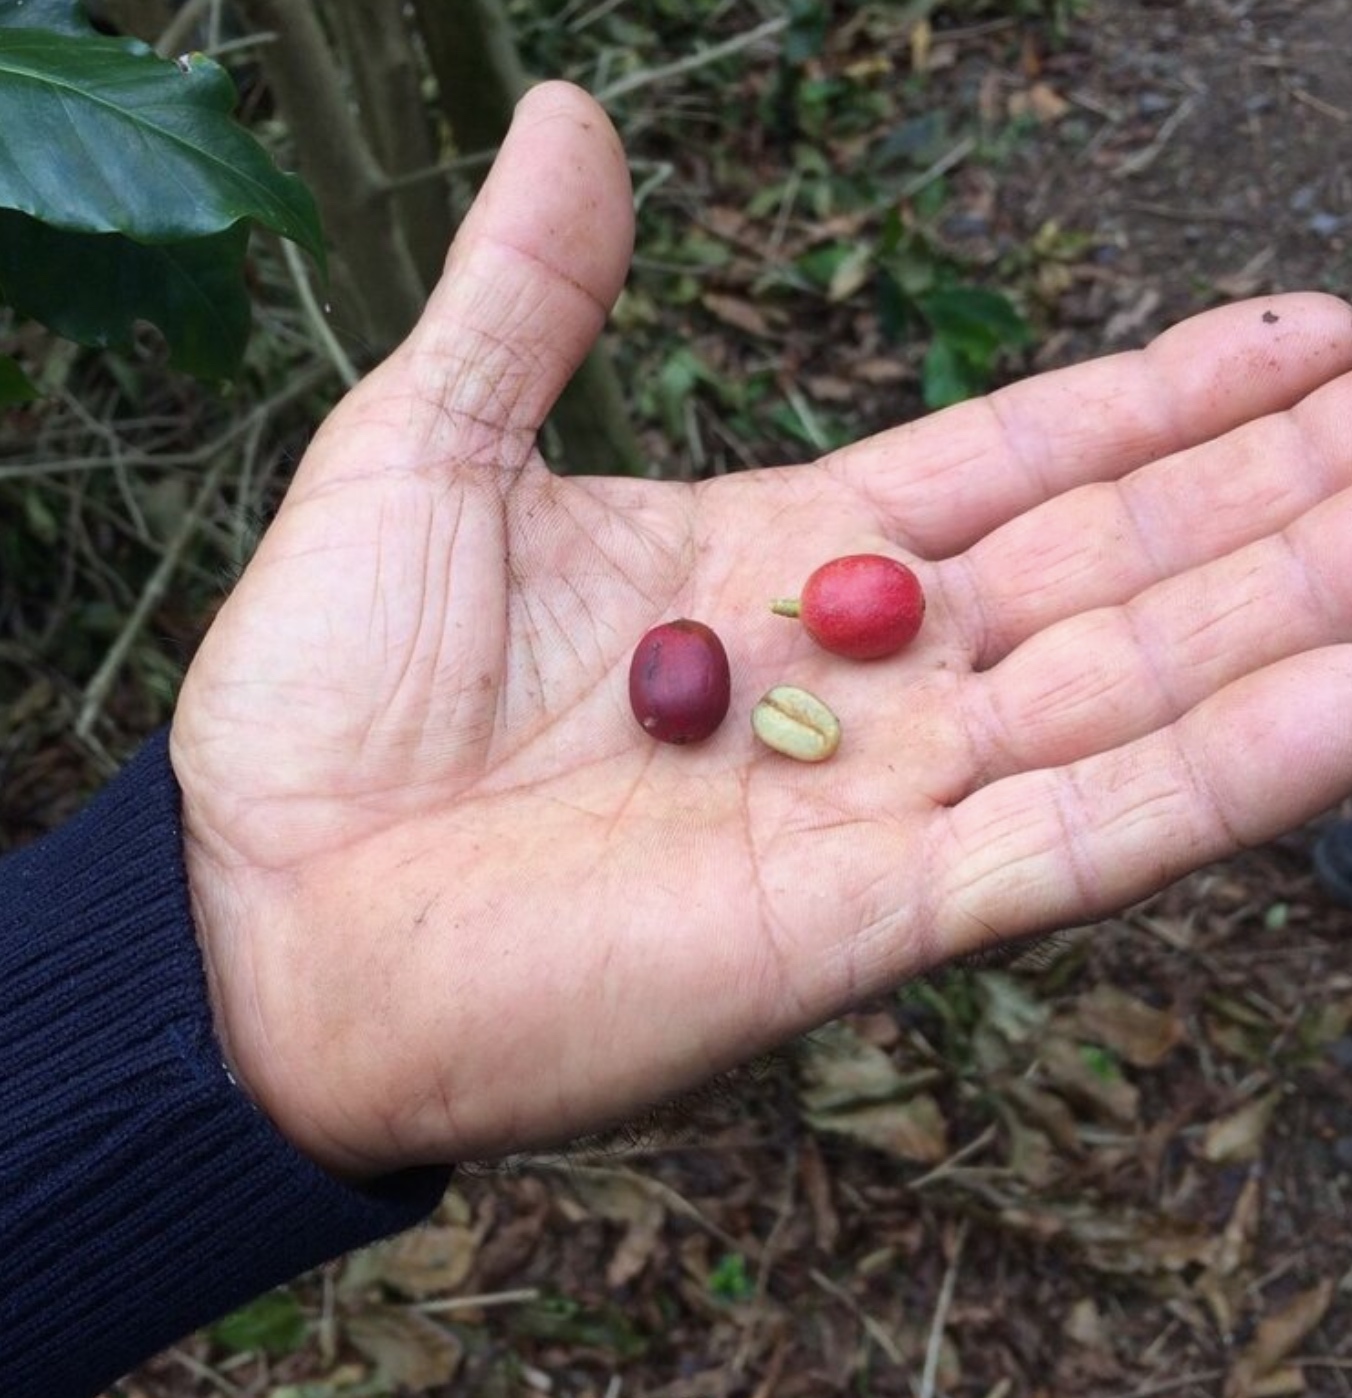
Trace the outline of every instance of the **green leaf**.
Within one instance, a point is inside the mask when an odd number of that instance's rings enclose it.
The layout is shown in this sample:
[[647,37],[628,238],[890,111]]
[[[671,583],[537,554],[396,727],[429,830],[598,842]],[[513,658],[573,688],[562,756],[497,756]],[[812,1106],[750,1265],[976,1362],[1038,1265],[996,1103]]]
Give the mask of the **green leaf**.
[[928,408],[937,409],[960,402],[979,393],[981,386],[980,378],[973,373],[970,366],[955,350],[951,342],[943,338],[935,338],[924,356],[921,372],[923,401]]
[[664,363],[656,376],[653,407],[661,416],[664,428],[673,441],[682,440],[684,433],[684,414],[687,401],[699,385],[713,382],[713,373],[697,353],[685,346],[675,350]]
[[80,36],[92,35],[96,33],[86,14],[81,0],[0,0],[0,28],[22,28],[39,29]]
[[1269,906],[1264,915],[1264,928],[1270,932],[1279,932],[1285,929],[1289,922],[1290,907],[1287,903],[1279,901]]
[[540,1339],[610,1351],[622,1359],[639,1358],[646,1350],[649,1342],[626,1309],[620,1306],[586,1307],[570,1298],[561,1296],[545,1296],[514,1311],[511,1324],[513,1331]]
[[973,360],[989,360],[1000,348],[1013,348],[1025,345],[1031,340],[1030,328],[1003,294],[978,287],[955,286],[936,289],[918,298],[919,308],[936,333],[951,343],[954,348]]
[[261,146],[231,116],[237,94],[226,71],[199,54],[177,61],[161,59],[137,41],[71,32],[71,8],[46,0],[42,10],[64,26],[58,31],[28,27],[27,5],[0,0],[0,203],[63,229],[88,233],[119,233],[146,243],[176,242],[221,232],[248,218],[303,246],[322,265],[325,251],[313,198],[299,178],[281,173]]
[[29,531],[40,544],[48,548],[53,547],[61,537],[62,527],[47,501],[39,491],[30,489],[24,492],[23,500],[25,523]]
[[852,244],[840,242],[824,244],[809,250],[796,259],[795,266],[814,284],[824,289],[828,288],[844,263],[857,252]]
[[1113,1082],[1121,1080],[1122,1076],[1117,1060],[1109,1050],[1100,1046],[1092,1045],[1081,1045],[1079,1052],[1085,1065],[1093,1075],[1102,1081]]
[[114,234],[94,235],[57,230],[22,214],[0,209],[0,297],[22,314],[83,345],[124,349],[130,346],[137,321],[149,321],[159,328],[168,343],[172,365],[210,381],[228,379],[241,359],[249,332],[250,304],[242,275],[249,230],[244,221],[215,235],[182,242],[147,246]]
[[750,1299],[755,1293],[755,1282],[748,1273],[745,1258],[739,1253],[727,1253],[722,1255],[709,1273],[706,1284],[710,1294],[718,1300],[726,1302],[742,1302]]
[[930,408],[944,407],[979,393],[985,388],[997,356],[1002,350],[1022,347],[1033,339],[1029,327],[1004,295],[978,287],[952,286],[938,288],[916,298],[916,305],[935,335],[922,367],[922,385],[925,402]]
[[0,408],[17,406],[33,401],[39,396],[37,390],[17,363],[11,358],[0,354]]
[[268,1293],[222,1319],[212,1327],[211,1334],[216,1343],[234,1353],[251,1353],[262,1351],[274,1356],[292,1353],[304,1342],[308,1326],[305,1316],[296,1298],[285,1290]]
[[828,14],[822,0],[792,0],[789,9],[790,23],[783,40],[783,62],[791,66],[798,66],[819,55],[823,49],[828,28]]

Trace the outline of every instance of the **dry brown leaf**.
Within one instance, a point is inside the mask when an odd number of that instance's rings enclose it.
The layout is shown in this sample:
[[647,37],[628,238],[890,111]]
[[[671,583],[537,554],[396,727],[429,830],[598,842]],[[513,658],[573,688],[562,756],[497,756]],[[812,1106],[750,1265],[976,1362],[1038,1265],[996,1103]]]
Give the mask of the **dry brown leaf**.
[[939,1076],[932,1070],[904,1075],[887,1053],[863,1040],[851,1027],[836,1020],[815,1032],[800,1046],[799,1057],[805,1083],[800,1095],[805,1106],[812,1111],[825,1112],[857,1103],[904,1097],[914,1090],[932,1083]]
[[[811,374],[800,381],[814,402],[824,402],[848,404],[856,401],[858,397],[857,386],[843,377],[829,374]],[[878,1015],[877,1019],[892,1019],[886,1015]],[[896,1036],[896,1027],[893,1021],[894,1040]]]
[[1249,1398],[1288,1398],[1288,1395],[1297,1395],[1306,1393],[1308,1389],[1303,1371],[1297,1366],[1288,1366],[1263,1377],[1256,1382],[1250,1391]]
[[388,1307],[371,1307],[348,1318],[344,1325],[345,1337],[365,1356],[374,1363],[379,1378],[391,1387],[400,1386],[420,1390],[451,1382],[463,1357],[463,1347],[454,1335],[419,1312]]
[[1352,1000],[1344,998],[1310,1007],[1300,1018],[1299,1029],[1301,1042],[1311,1047],[1326,1048],[1345,1036],[1352,1025]]
[[1186,1029],[1181,1015],[1174,1008],[1158,1009],[1112,985],[1103,983],[1079,998],[1075,1005],[1074,1018],[1081,1034],[1094,1042],[1107,1046],[1128,1062],[1140,1068],[1154,1068],[1186,1037]]
[[901,1031],[894,1016],[885,1010],[870,1013],[862,1012],[849,1015],[844,1021],[850,1029],[862,1042],[884,1050],[894,1047],[901,1040]]
[[1020,1078],[1004,1082],[999,1085],[1000,1096],[1025,1120],[1045,1133],[1064,1152],[1078,1152],[1080,1148],[1078,1127],[1074,1115],[1061,1097],[1038,1088],[1026,1079]]
[[1010,1139],[1009,1167],[1018,1178],[1036,1189],[1046,1189],[1065,1173],[1065,1162],[1046,1134],[1023,1121],[1017,1113],[1005,1106],[1000,1112]]
[[623,1286],[641,1273],[653,1256],[667,1219],[667,1211],[652,1184],[641,1176],[620,1170],[584,1169],[569,1175],[570,1187],[590,1212],[612,1222],[624,1224],[625,1230],[607,1265],[607,1282],[612,1287]]
[[1094,1349],[1106,1348],[1108,1344],[1108,1333],[1103,1316],[1092,1298],[1083,1297],[1072,1305],[1063,1324],[1064,1333],[1077,1344]]
[[814,1129],[844,1135],[913,1162],[936,1163],[948,1154],[946,1123],[936,1100],[922,1090],[939,1075],[933,1070],[904,1075],[886,1052],[866,1043],[843,1021],[835,1021],[815,1033],[799,1049],[804,1082],[799,1094],[805,1118]]
[[579,1167],[567,1174],[567,1183],[572,1192],[583,1204],[588,1212],[613,1222],[628,1223],[644,1221],[654,1214],[665,1216],[665,1210],[657,1197],[653,1184],[640,1176],[621,1169]]
[[958,44],[950,42],[938,42],[932,44],[927,55],[927,71],[931,75],[953,67],[957,64],[961,52]]
[[1262,1195],[1260,1175],[1252,1170],[1238,1197],[1220,1237],[1216,1240],[1212,1268],[1218,1275],[1227,1276],[1237,1273],[1251,1255],[1260,1220]]
[[805,1135],[800,1146],[799,1161],[799,1173],[813,1220],[815,1241],[821,1251],[828,1254],[834,1249],[840,1232],[840,1220],[833,1201],[830,1176],[813,1135]]
[[636,1222],[628,1226],[607,1263],[606,1272],[607,1285],[614,1289],[625,1286],[643,1272],[652,1260],[661,1239],[666,1214],[659,1210],[656,1215],[642,1222]]
[[1265,1394],[1304,1391],[1300,1389],[1262,1387],[1264,1381],[1277,1377],[1283,1364],[1291,1354],[1322,1321],[1334,1293],[1334,1282],[1327,1279],[1296,1295],[1279,1310],[1259,1322],[1253,1339],[1239,1357],[1227,1381],[1226,1398],[1258,1398]]
[[919,1093],[903,1101],[869,1104],[823,1112],[807,1112],[804,1117],[814,1129],[847,1136],[866,1145],[913,1162],[935,1164],[946,1158],[949,1152],[946,1122],[937,1101],[927,1093]]
[[1029,90],[1029,101],[1032,112],[1041,122],[1050,123],[1057,121],[1070,110],[1071,103],[1058,92],[1051,84],[1044,82],[1036,82]]
[[827,291],[827,299],[834,303],[849,300],[865,285],[873,274],[875,259],[875,250],[870,244],[861,243],[845,256],[833,272]]
[[1039,1046],[1039,1056],[1044,1076],[1063,1094],[1118,1125],[1130,1126],[1138,1122],[1139,1092],[1133,1085],[1115,1073],[1106,1073],[1091,1063],[1082,1045],[1054,1032],[1047,1036]]
[[709,292],[702,296],[701,303],[715,318],[724,324],[750,335],[763,338],[772,337],[774,333],[763,310],[754,304],[739,297],[721,293]]
[[1253,256],[1236,272],[1216,277],[1213,282],[1214,288],[1228,298],[1241,299],[1253,296],[1265,289],[1273,279],[1267,269],[1276,256],[1276,246],[1268,245]]
[[749,221],[747,212],[743,207],[723,204],[714,204],[704,208],[702,220],[704,224],[715,236],[735,241],[741,238],[745,232]]
[[481,1229],[450,1225],[427,1225],[376,1244],[353,1255],[345,1264],[339,1289],[346,1294],[362,1291],[374,1285],[386,1285],[413,1300],[453,1291],[461,1285],[473,1267],[482,1237]]
[[1104,342],[1110,344],[1130,338],[1135,338],[1147,327],[1163,300],[1161,291],[1152,285],[1143,288],[1130,305],[1123,306],[1110,316],[1104,330]]
[[905,381],[914,376],[914,369],[897,359],[874,357],[862,361],[852,366],[851,377],[870,384],[879,385],[893,384]]
[[1207,1128],[1202,1148],[1204,1159],[1218,1164],[1249,1163],[1259,1159],[1268,1127],[1281,1097],[1280,1090],[1273,1090],[1250,1100],[1234,1112],[1211,1123]]
[[1073,1241],[1093,1268],[1115,1274],[1177,1273],[1189,1265],[1210,1261],[1214,1240],[1203,1226],[1164,1215],[1128,1210],[1116,1212],[1081,1203],[1040,1200],[1033,1206],[1003,1209],[999,1217],[1007,1227],[1042,1240],[1060,1239]]
[[998,971],[989,971],[982,974],[977,985],[982,1004],[982,1027],[1001,1036],[1011,1044],[1023,1044],[1039,1035],[1049,1019],[1049,1011],[1028,985],[1017,977]]

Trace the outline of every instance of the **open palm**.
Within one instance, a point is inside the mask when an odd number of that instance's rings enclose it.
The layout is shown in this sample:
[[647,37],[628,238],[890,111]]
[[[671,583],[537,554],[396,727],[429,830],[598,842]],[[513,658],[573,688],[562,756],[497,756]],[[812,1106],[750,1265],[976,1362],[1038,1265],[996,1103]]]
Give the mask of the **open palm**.
[[[694,1082],[951,956],[1117,908],[1187,869],[1302,820],[1352,786],[1352,582],[1343,563],[1352,531],[1352,451],[1337,429],[1352,403],[1352,317],[1340,303],[1311,295],[1229,307],[1180,327],[1143,352],[1040,378],[806,465],[693,485],[551,476],[534,448],[539,423],[597,333],[627,269],[631,223],[624,157],[602,114],[576,89],[551,84],[530,95],[423,320],[406,345],[350,395],[318,434],[275,522],[190,670],[173,733],[197,909],[224,1037],[236,1071],[291,1138],[332,1168],[363,1174],[417,1161],[483,1156],[587,1130]],[[861,665],[826,656],[767,606],[832,555],[880,551],[912,561],[930,600],[922,636],[902,657]],[[714,625],[733,661],[733,710],[713,739],[685,749],[651,743],[627,709],[628,657],[646,628],[681,615]],[[756,746],[746,719],[758,695],[775,682],[801,683],[831,703],[846,733],[834,760],[806,768]]]

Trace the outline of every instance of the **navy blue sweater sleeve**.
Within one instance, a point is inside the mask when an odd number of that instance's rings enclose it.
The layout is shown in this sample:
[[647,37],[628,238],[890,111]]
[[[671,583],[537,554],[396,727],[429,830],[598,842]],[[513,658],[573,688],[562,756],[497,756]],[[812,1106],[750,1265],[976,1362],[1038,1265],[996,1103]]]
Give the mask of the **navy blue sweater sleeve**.
[[178,791],[162,733],[78,816],[48,838],[0,862],[0,1393],[7,1398],[78,1398],[97,1393],[141,1360],[250,1298],[341,1252],[413,1225],[432,1210],[447,1182],[444,1170],[413,1171],[358,1189],[331,1177],[294,1150],[236,1086],[221,1062],[191,918],[183,864]]

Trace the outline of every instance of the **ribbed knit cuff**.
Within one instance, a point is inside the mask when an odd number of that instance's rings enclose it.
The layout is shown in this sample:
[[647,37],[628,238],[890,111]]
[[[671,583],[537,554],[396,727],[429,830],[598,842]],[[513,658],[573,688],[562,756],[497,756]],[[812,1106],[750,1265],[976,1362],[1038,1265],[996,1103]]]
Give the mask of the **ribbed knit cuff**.
[[7,1398],[78,1398],[97,1393],[141,1360],[263,1291],[341,1253],[414,1224],[434,1208],[447,1181],[445,1170],[410,1171],[358,1190],[328,1175],[293,1149],[234,1084],[222,1065],[189,909],[177,791],[163,732],[76,818],[44,840],[0,863],[0,1392]]

